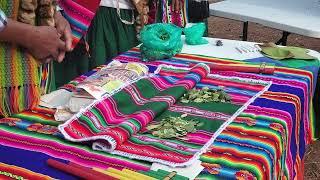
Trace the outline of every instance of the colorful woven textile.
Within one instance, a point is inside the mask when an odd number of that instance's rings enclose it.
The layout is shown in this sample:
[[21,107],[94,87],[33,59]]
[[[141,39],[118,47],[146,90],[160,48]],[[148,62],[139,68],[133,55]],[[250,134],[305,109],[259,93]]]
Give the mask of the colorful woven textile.
[[[256,66],[258,69],[261,65],[261,63],[271,63],[276,65],[275,73],[271,75],[265,75],[242,73],[234,72],[233,74],[236,76],[246,77],[254,79],[258,79],[270,81],[274,80],[281,84],[282,81],[285,80],[285,84],[296,87],[296,82],[291,82],[290,77],[297,80],[301,86],[302,90],[304,91],[301,97],[303,102],[302,106],[305,110],[303,117],[306,122],[310,123],[310,129],[306,130],[307,134],[308,141],[317,139],[315,125],[316,123],[314,117],[312,106],[312,101],[313,95],[317,81],[317,77],[319,68],[319,62],[311,62],[310,67],[309,65],[303,66],[303,61],[296,60],[292,63],[299,68],[290,68],[291,64],[285,64],[285,62],[278,62],[269,58],[258,58],[250,60],[245,61],[241,61],[226,59],[216,58],[198,55],[186,54],[179,54],[174,57],[170,59],[157,61],[145,62],[146,65],[148,65],[151,71],[155,70],[160,64],[170,65],[178,67],[189,67],[195,63],[201,62],[206,63],[213,63],[226,66],[232,66],[236,65],[244,67],[248,67]],[[114,59],[119,61],[126,62],[140,62],[141,56],[138,48],[134,48],[127,52],[122,54]],[[211,70],[211,73],[221,73],[223,74],[231,71],[221,71]],[[282,91],[286,93],[286,89]],[[306,98],[305,100],[302,98]]]
[[9,165],[2,163],[0,163],[0,179],[17,179],[21,180],[26,179],[38,179],[47,180],[52,179],[54,178],[37,173],[35,173],[26,169],[15,166]]
[[[7,116],[29,109],[36,107],[39,102],[40,95],[47,92],[51,89],[50,80],[52,69],[52,64],[45,64],[40,67],[37,61],[28,53],[24,50],[11,44],[0,43],[0,116]],[[60,0],[59,4],[64,10],[62,13],[71,25],[73,36],[72,46],[74,47],[85,34],[94,16],[96,10],[99,6],[99,0],[93,0],[89,1],[85,0]],[[15,0],[11,1],[1,1],[0,7],[9,18],[16,20],[18,15],[19,4],[19,0]]]
[[[37,61],[28,53],[23,49],[11,44],[0,43],[0,116],[8,116],[12,114],[20,112],[23,110],[30,109],[34,107],[38,104],[41,92],[40,93],[40,77],[43,69],[39,69],[39,65]],[[12,19],[16,19],[19,7],[19,0],[15,0],[11,1],[0,1],[0,9],[4,11],[8,17]],[[43,82],[43,86],[46,86],[47,78],[48,77],[44,77],[41,81]]]
[[[209,149],[210,151],[201,156],[202,165],[206,167],[197,179],[234,179],[238,178],[257,179],[300,179],[303,172],[303,159],[306,145],[311,142],[315,128],[310,99],[313,93],[314,85],[319,66],[311,65],[301,62],[300,69],[288,68],[285,64],[266,58],[259,58],[246,61],[239,61],[214,58],[195,55],[181,54],[169,60],[152,62],[148,64],[151,73],[157,69],[159,64],[169,64],[181,67],[189,67],[188,63],[203,62],[212,62],[226,65],[235,64],[245,67],[247,63],[258,63],[262,62],[275,63],[277,66],[273,75],[267,75],[222,71],[211,71],[227,77],[243,77],[273,82],[269,90],[257,99],[227,127],[216,139]],[[3,124],[0,128],[0,162],[26,168],[38,173],[45,174],[58,179],[71,179],[73,178],[44,165],[48,158],[53,157],[75,162],[84,166],[101,168],[114,167],[118,169],[126,168],[147,171],[150,167],[151,163],[131,159],[99,151],[93,151],[90,145],[69,142],[63,139],[61,133],[49,133],[57,129],[56,125],[51,125],[51,129],[41,128],[37,131],[29,131],[38,128],[27,128],[34,124],[43,124],[54,121],[52,111],[43,109],[36,111],[27,111],[24,116],[19,115],[14,118],[5,118],[0,120]],[[133,49],[116,58],[124,62],[129,61],[137,61],[140,56],[138,49]],[[241,88],[228,89],[227,93],[236,93],[242,97],[247,97],[248,91]],[[96,70],[80,77],[63,88],[72,90],[75,85]],[[20,121],[16,124],[11,120]],[[11,156],[14,152],[15,156]]]
[[[143,160],[162,163],[173,166],[180,166],[189,165],[201,155],[208,148],[223,129],[252,102],[269,87],[268,83],[251,80],[245,80],[238,78],[230,78],[219,76],[207,75],[209,70],[208,66],[199,64],[189,70],[187,69],[167,68],[159,70],[159,76],[142,79],[135,83],[126,87],[111,97],[106,97],[97,101],[91,106],[63,125],[58,127],[67,140],[78,142],[94,141],[93,146],[94,149]],[[148,133],[143,133],[147,125],[160,121],[166,117],[179,117],[183,114],[188,114],[187,120],[195,119],[204,124],[195,131],[197,132],[189,133],[184,137],[167,140],[156,137]],[[219,103],[215,102],[207,103],[183,103],[177,102],[180,97],[189,90],[193,88],[200,88],[205,86],[214,89],[219,86],[223,86],[227,89],[245,87],[248,91],[247,97],[240,97],[236,94],[232,94],[232,103]]]
[[100,0],[59,0],[59,6],[63,9],[62,14],[68,21],[70,25],[72,30],[73,38],[72,46],[75,47],[82,37],[86,34],[91,22],[94,17],[96,11],[99,6]]
[[[279,63],[268,58],[259,58],[246,61],[227,60],[196,55],[181,54],[171,59],[151,62],[147,63],[151,71],[161,64],[166,64],[181,67],[186,67],[191,63],[199,62],[216,63],[228,66],[228,64],[237,64],[244,67],[248,63],[258,63],[262,62],[275,63],[277,66],[273,75],[264,75],[248,73],[241,73],[229,71],[213,71],[210,73],[219,74],[225,76],[233,76],[245,78],[250,78],[259,80],[272,81],[273,83],[269,90],[248,107],[244,112],[219,135],[213,144],[211,152],[203,155],[202,161],[214,165],[207,168],[200,177],[207,177],[234,178],[242,175],[246,173],[259,179],[273,179],[278,177],[285,176],[290,179],[294,177],[299,177],[303,171],[301,164],[305,151],[306,145],[316,138],[315,133],[315,120],[313,115],[312,100],[315,84],[316,77],[318,72],[319,66],[300,66],[300,69],[289,68],[283,63]],[[115,59],[124,62],[139,61],[140,55],[138,49],[134,49],[115,58]]]

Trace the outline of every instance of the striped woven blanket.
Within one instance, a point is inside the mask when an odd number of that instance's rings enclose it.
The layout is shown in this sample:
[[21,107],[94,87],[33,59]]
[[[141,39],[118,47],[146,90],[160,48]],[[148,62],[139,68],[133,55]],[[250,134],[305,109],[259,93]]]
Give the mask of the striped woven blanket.
[[[78,114],[66,123],[58,127],[66,139],[76,142],[83,142],[92,141],[94,149],[108,152],[132,158],[155,162],[160,162],[172,166],[183,166],[192,164],[201,154],[205,152],[215,139],[223,130],[230,123],[257,97],[269,88],[270,84],[264,81],[209,75],[210,69],[204,64],[199,64],[190,69],[184,69],[173,67],[160,66],[157,76],[149,77],[140,80],[126,87],[111,97],[107,96],[95,102],[84,111]],[[246,97],[239,98],[236,94],[232,94],[231,102],[216,102],[198,103],[194,102],[182,103],[178,101],[185,93],[193,88],[197,88],[206,87],[216,89],[220,84],[226,89],[233,88],[240,88],[245,85],[250,92]],[[156,136],[147,131],[146,127],[168,117],[180,117],[185,114],[187,121],[196,119],[203,126],[197,127],[196,131],[187,133],[185,136],[166,139]]]
[[[258,58],[246,61],[229,60],[188,54],[181,54],[171,59],[147,63],[150,72],[154,72],[160,64],[167,64],[179,67],[189,67],[189,63],[203,62],[210,63],[218,63],[227,67],[237,65],[242,67],[253,66],[260,67],[255,63],[268,62],[277,64],[274,74],[268,75],[228,71],[212,71],[212,73],[228,77],[236,77],[267,81],[272,81],[271,87],[251,104],[231,123],[224,129],[209,148],[208,152],[201,156],[202,164],[205,168],[196,179],[235,179],[239,178],[256,179],[303,179],[303,161],[306,145],[310,143],[315,136],[316,129],[314,124],[315,120],[313,116],[311,100],[317,73],[319,65],[311,62],[305,63],[305,61],[294,60],[295,64],[299,62],[301,66],[294,68],[289,68],[285,61],[278,62],[267,58]],[[126,168],[137,170],[148,170],[152,164],[145,161],[137,160],[100,151],[95,151],[86,143],[76,143],[64,140],[57,127],[58,123],[53,118],[54,110],[42,108],[38,108],[33,110],[20,113],[10,118],[0,119],[0,161],[9,164],[15,165],[59,179],[72,179],[72,177],[45,166],[45,162],[48,158],[53,157],[75,162],[84,166],[101,168],[114,167],[119,169]],[[243,86],[225,89],[226,92],[236,99],[246,99],[251,91],[248,86]],[[123,62],[139,61],[140,52],[135,48],[115,58]],[[77,78],[63,88],[74,91],[76,84],[100,69],[98,68]]]

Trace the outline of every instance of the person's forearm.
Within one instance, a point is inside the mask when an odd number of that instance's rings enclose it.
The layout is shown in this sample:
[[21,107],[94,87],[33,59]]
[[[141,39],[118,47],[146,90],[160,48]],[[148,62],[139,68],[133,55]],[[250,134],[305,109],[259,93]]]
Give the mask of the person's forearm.
[[22,23],[9,19],[8,20],[7,25],[4,30],[0,32],[0,41],[12,43],[20,45],[24,47],[28,47],[29,42],[28,41],[32,39],[32,34],[36,32],[36,30],[34,26]]

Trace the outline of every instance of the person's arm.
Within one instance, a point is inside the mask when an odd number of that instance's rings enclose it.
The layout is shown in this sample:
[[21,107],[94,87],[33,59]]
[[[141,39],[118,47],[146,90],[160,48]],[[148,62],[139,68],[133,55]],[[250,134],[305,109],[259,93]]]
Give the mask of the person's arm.
[[35,29],[34,26],[29,25],[21,23],[9,19],[8,18],[6,27],[0,32],[0,41],[5,42],[7,42],[17,44],[22,46],[28,48],[28,41],[31,40],[31,37],[29,37],[35,33]]
[[[61,35],[63,40],[65,41],[66,45],[66,49],[67,51],[71,51],[72,49],[72,33],[71,28],[69,23],[62,15],[60,11],[57,11],[55,14],[54,19],[55,17],[55,26],[57,30]],[[62,10],[61,8],[58,9]]]
[[22,23],[9,19],[8,18],[7,23],[4,29],[0,33],[0,41],[12,43],[17,44],[28,49],[29,52],[36,58],[40,60],[44,60],[49,57],[53,57],[54,59],[58,59],[59,51],[65,51],[66,47],[64,42],[60,39],[60,35],[54,27],[44,26],[39,26],[39,27],[26,24]]
[[59,34],[61,34],[61,38],[65,43],[66,45],[66,51],[63,51],[60,51],[58,58],[59,63],[60,62],[65,58],[65,54],[67,50],[68,51],[72,51],[72,33],[71,28],[69,23],[62,15],[60,11],[64,11],[58,5],[57,8],[57,12],[56,12],[54,17],[55,19],[55,26]]

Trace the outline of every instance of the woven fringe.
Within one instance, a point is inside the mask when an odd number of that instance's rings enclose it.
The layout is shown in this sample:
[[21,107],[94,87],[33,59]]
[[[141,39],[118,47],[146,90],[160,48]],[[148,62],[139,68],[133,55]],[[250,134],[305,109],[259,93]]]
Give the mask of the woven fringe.
[[0,89],[0,116],[8,117],[9,116],[13,114],[19,113],[23,111],[32,109],[36,107],[39,103],[40,99],[40,91],[38,86],[36,85],[25,85],[20,87],[16,87],[4,88]]

